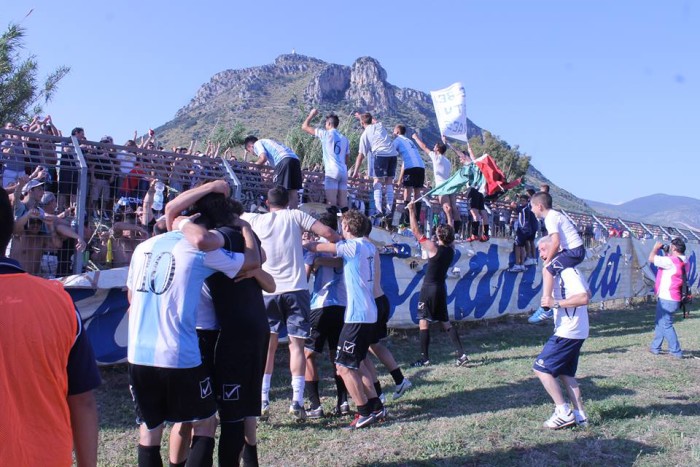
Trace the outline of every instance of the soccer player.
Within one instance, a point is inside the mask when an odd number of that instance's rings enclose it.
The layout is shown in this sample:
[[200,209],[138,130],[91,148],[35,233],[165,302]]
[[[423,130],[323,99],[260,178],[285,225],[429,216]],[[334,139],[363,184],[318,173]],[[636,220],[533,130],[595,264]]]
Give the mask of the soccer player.
[[[237,463],[242,451],[247,462],[257,462],[256,417],[260,415],[260,394],[269,338],[269,333],[261,287],[272,293],[275,288],[274,280],[259,267],[245,272],[232,279],[219,271],[208,278],[199,307],[197,329],[202,359],[209,368],[213,378],[221,428],[218,450],[220,465],[232,465]],[[262,251],[249,226],[238,218],[243,211],[241,204],[221,194],[211,193],[206,189],[213,184],[207,184],[185,192],[169,203],[169,212],[179,212],[190,206],[190,211],[202,215],[198,219],[206,228],[216,230],[208,233],[199,245],[203,250],[223,249],[235,252],[246,252],[256,258],[262,256]],[[183,435],[183,441],[189,438],[189,425],[179,429],[173,428],[174,433]],[[171,451],[171,464],[182,460],[183,454],[175,455]],[[217,180],[213,185],[226,183]],[[174,438],[171,433],[171,447]]]
[[244,143],[246,154],[251,153],[259,158],[254,162],[257,166],[267,164],[274,168],[274,172],[272,181],[274,185],[281,186],[288,190],[289,201],[289,205],[292,209],[296,209],[299,204],[298,192],[303,186],[303,180],[300,161],[297,155],[288,147],[278,142],[271,139],[259,139],[254,136],[249,136],[245,138]]
[[[373,282],[373,294],[377,308],[377,321],[375,329],[375,333],[370,346],[371,353],[375,355],[390,373],[396,385],[393,395],[393,400],[400,398],[408,389],[412,387],[412,383],[403,374],[391,351],[384,345],[383,340],[388,337],[388,329],[387,324],[390,318],[390,303],[381,286],[381,259],[378,251],[375,250],[375,279]],[[380,398],[382,397],[382,389],[375,372],[373,377],[375,390]],[[364,237],[369,241],[369,237],[372,229],[372,222],[366,222]],[[375,366],[368,359],[368,368],[371,369]]]
[[337,115],[331,114],[325,117],[325,129],[311,127],[310,122],[318,114],[318,110],[314,108],[310,112],[302,125],[302,130],[318,138],[321,142],[325,175],[324,185],[327,204],[336,206],[341,209],[348,207],[347,186],[348,179],[347,162],[349,151],[349,144],[347,138],[338,131],[339,119]]
[[358,413],[349,427],[355,429],[365,427],[386,417],[386,411],[375,390],[365,362],[368,350],[375,333],[375,324],[377,320],[377,309],[373,297],[373,282],[375,278],[375,246],[363,236],[366,229],[367,218],[357,211],[351,210],[343,214],[341,225],[344,240],[337,243],[308,243],[307,247],[310,251],[326,252],[334,254],[343,259],[343,267],[347,296],[347,305],[336,357],[336,367],[357,407]]
[[[556,283],[553,289],[553,295],[543,295],[542,304],[554,310],[554,335],[546,342],[542,351],[533,364],[533,369],[556,406],[554,413],[544,424],[545,429],[558,429],[573,425],[586,426],[588,422],[584,409],[580,389],[575,377],[581,348],[589,333],[589,322],[587,308],[590,296],[585,280],[574,267],[567,267],[559,272],[555,279]],[[539,239],[538,250],[543,261],[548,262],[554,239],[551,234]],[[566,401],[557,378],[561,381],[568,394],[573,410]]]
[[[394,196],[394,189],[393,182],[396,172],[398,154],[387,131],[381,123],[375,121],[370,113],[354,114],[359,120],[364,130],[361,136],[358,154],[351,177],[356,178],[363,160],[367,157],[368,165],[367,176],[373,178],[373,198],[377,217],[383,216],[390,217],[393,208]],[[383,187],[386,195],[386,204],[383,208]]]
[[[449,160],[445,155],[447,148],[446,143],[436,143],[431,151],[415,132],[412,136],[416,143],[429,157],[433,165],[434,179],[434,187],[438,186],[450,178],[451,164]],[[450,195],[440,195],[438,199],[445,213],[447,223],[455,228],[455,231],[459,231],[461,224],[461,216],[456,201],[456,194]],[[415,209],[417,215],[419,214],[420,204]]]
[[[420,197],[420,192],[424,185],[425,179],[425,165],[421,157],[418,149],[413,141],[405,136],[406,132],[405,125],[400,124],[395,126],[393,133],[395,137],[393,142],[394,146],[402,160],[402,166],[399,179],[404,189],[403,194],[404,208],[406,203],[414,201]],[[419,217],[419,211],[415,214]]]
[[[341,258],[334,257],[328,253],[319,253],[305,252],[305,261],[307,274],[314,273],[314,278],[310,317],[311,329],[305,348],[306,362],[305,385],[310,402],[310,408],[307,412],[308,418],[321,418],[324,414],[320,402],[318,365],[316,361],[318,355],[322,353],[327,342],[330,361],[334,369],[334,378],[336,383],[337,399],[335,410],[335,415],[344,415],[349,413],[349,405],[347,399],[347,390],[341,377],[335,369],[335,356],[337,349],[338,341],[343,325],[343,318],[347,301]],[[338,225],[337,216],[329,211],[319,216],[319,222],[337,231]]]
[[[195,326],[201,289],[205,279],[217,270],[233,278],[239,271],[259,267],[259,262],[242,254],[226,252],[222,249],[208,252],[199,251],[184,235],[205,238],[207,231],[193,222],[191,218],[177,218],[173,221],[173,216],[166,206],[167,223],[174,231],[150,238],[139,245],[133,254],[127,279],[128,297],[130,303],[128,357],[130,386],[140,420],[138,460],[140,466],[161,465],[160,448],[164,422],[193,422],[194,435],[188,461],[193,465],[211,464],[213,455],[216,407],[212,379],[203,366]],[[228,197],[228,184],[215,182],[210,188]]]
[[537,324],[553,317],[553,312],[549,306],[545,304],[545,299],[551,296],[553,288],[554,278],[564,269],[577,266],[585,259],[585,248],[576,228],[567,217],[552,208],[552,198],[550,194],[544,192],[540,192],[531,197],[530,203],[532,211],[538,219],[544,219],[546,229],[549,234],[550,241],[546,244],[548,249],[545,255],[548,259],[547,263],[543,264],[543,281],[542,304],[527,321],[533,324]]
[[[463,366],[468,360],[455,327],[450,324],[447,306],[447,295],[446,280],[447,272],[454,258],[454,228],[449,225],[439,225],[436,230],[438,245],[421,233],[414,216],[411,216],[411,230],[423,249],[427,251],[429,258],[419,297],[418,308],[419,328],[421,351],[421,358],[413,364],[417,367],[430,365],[429,353],[430,335],[429,325],[433,322],[440,322],[443,329],[448,335],[455,348],[456,366]],[[413,204],[408,205],[409,212],[413,212],[414,208]]]
[[269,391],[279,333],[286,331],[289,337],[290,367],[292,378],[292,401],[289,412],[298,421],[303,421],[306,417],[303,400],[305,380],[305,364],[304,345],[310,329],[309,321],[310,299],[304,265],[302,243],[302,232],[309,231],[330,241],[337,241],[340,237],[335,231],[319,222],[309,215],[297,209],[289,209],[289,195],[285,188],[278,186],[269,190],[267,202],[270,212],[265,214],[245,214],[241,217],[250,223],[254,231],[260,239],[267,256],[263,269],[273,277],[277,287],[274,293],[264,293],[265,304],[270,331],[270,338],[266,365],[261,394],[262,398],[261,418],[267,418],[269,414]]

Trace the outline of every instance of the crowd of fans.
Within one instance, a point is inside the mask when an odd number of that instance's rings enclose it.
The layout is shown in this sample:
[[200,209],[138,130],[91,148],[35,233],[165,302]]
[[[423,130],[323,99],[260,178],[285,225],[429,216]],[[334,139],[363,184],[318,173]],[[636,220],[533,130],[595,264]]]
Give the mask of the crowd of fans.
[[[88,139],[83,128],[77,127],[72,130],[70,139],[65,138],[49,116],[20,125],[7,123],[1,139],[2,186],[10,195],[17,222],[8,255],[22,263],[30,273],[50,277],[71,275],[76,254],[82,254],[83,263],[89,270],[128,266],[133,249],[151,234],[154,222],[164,211],[164,205],[177,194],[206,180],[226,177],[225,171],[215,163],[222,158],[230,161],[243,187],[245,207],[249,210],[263,209],[263,196],[271,182],[272,171],[264,169],[249,170],[246,160],[237,160],[231,147],[222,152],[220,144],[209,142],[200,151],[198,142],[192,141],[189,146],[166,148],[156,140],[153,129],[140,138],[135,131],[134,136],[119,146],[108,134],[95,143]],[[665,234],[653,235],[636,222],[630,230],[615,220],[595,218],[573,212],[570,217],[587,246],[611,237],[662,238]],[[508,196],[488,203],[488,221],[493,237],[516,238],[519,210],[517,196]],[[304,170],[304,187],[300,192],[301,202],[324,202],[322,167],[318,164]],[[80,170],[73,143],[75,139],[87,164],[86,204],[82,221],[83,235],[78,236],[77,196],[80,185]],[[350,199],[352,204],[369,212],[373,209],[370,189],[366,180],[351,180]],[[463,219],[469,219],[467,201],[458,199],[457,204]],[[432,221],[437,224],[445,221],[442,210],[434,205]],[[456,233],[458,240],[467,238],[470,227],[466,221]],[[422,223],[426,221],[426,209],[420,213]]]

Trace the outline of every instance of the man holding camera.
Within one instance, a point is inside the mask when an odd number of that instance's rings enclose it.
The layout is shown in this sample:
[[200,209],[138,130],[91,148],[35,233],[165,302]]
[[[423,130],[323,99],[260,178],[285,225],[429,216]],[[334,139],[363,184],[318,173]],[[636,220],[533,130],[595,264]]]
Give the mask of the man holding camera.
[[[685,250],[686,246],[682,239],[674,238],[669,245],[664,245],[660,242],[656,242],[647,260],[657,268],[655,284],[655,293],[657,297],[655,335],[650,347],[650,352],[656,355],[660,354],[662,344],[665,338],[668,343],[668,351],[671,356],[680,359],[684,357],[673,324],[673,313],[679,309],[681,300],[681,290],[683,283],[683,277],[686,266]],[[664,255],[658,255],[660,248],[664,250]]]

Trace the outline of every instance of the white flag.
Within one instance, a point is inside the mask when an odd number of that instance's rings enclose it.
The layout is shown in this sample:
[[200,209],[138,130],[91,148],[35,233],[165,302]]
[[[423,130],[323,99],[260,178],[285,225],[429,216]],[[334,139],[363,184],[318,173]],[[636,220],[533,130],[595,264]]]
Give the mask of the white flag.
[[431,95],[433,102],[440,131],[444,135],[462,141],[468,141],[467,134],[467,124],[466,107],[465,90],[463,84],[458,82],[448,87],[435,91],[431,91]]

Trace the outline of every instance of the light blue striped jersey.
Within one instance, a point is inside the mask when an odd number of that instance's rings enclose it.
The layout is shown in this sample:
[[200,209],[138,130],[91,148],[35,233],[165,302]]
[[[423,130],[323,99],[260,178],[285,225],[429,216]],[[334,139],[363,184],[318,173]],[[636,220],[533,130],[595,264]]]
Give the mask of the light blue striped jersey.
[[131,294],[128,341],[128,362],[135,364],[165,368],[192,368],[202,364],[196,331],[197,309],[201,296],[202,285],[207,277],[218,270],[233,278],[241,268],[244,258],[243,254],[229,252],[222,249],[206,253],[198,250],[188,242],[180,231],[172,231],[149,239],[138,245],[133,254],[127,278],[127,286]]
[[347,296],[347,303],[344,321],[348,323],[375,323],[377,319],[377,309],[373,294],[375,271],[375,254],[376,248],[369,240],[361,238],[340,241],[336,244],[337,256],[342,257],[344,265],[343,270]]
[[[322,266],[316,269],[314,276],[313,288],[311,296],[311,309],[318,309],[330,306],[340,306],[345,307],[347,302],[345,285],[342,266],[335,268],[327,266]],[[305,251],[305,264],[311,266],[317,257],[333,257],[328,253],[314,253]]]
[[393,145],[403,160],[404,169],[417,168],[424,168],[425,166],[418,149],[415,143],[410,139],[403,135],[397,135],[393,142]]
[[334,179],[338,179],[347,175],[346,157],[349,151],[349,143],[346,137],[335,129],[329,130],[318,128],[315,131],[315,136],[319,138],[321,142],[324,166],[326,176]]
[[253,151],[256,156],[260,156],[264,151],[267,155],[267,161],[270,166],[274,167],[283,159],[289,157],[298,159],[298,156],[288,147],[280,143],[270,139],[258,139],[253,147]]

